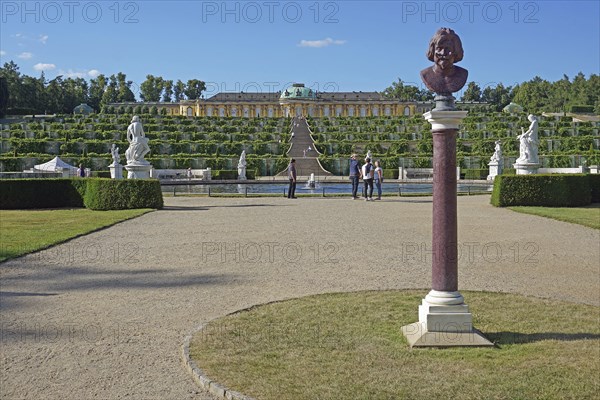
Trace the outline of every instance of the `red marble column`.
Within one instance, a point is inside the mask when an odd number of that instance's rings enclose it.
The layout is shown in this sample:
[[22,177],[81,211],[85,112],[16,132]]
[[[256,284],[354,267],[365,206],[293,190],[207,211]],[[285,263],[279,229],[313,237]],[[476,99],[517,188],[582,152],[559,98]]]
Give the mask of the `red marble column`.
[[433,194],[432,247],[434,253],[432,259],[432,289],[437,291],[454,292],[458,290],[457,228],[457,188],[456,165],[456,138],[458,129],[433,129],[433,163],[434,171]]

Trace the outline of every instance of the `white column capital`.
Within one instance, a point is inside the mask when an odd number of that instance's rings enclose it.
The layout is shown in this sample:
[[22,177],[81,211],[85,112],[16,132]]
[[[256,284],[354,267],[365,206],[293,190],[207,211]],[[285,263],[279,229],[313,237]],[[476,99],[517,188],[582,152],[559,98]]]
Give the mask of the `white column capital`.
[[466,118],[468,111],[437,111],[434,109],[422,115],[428,122],[432,124],[432,130],[453,129],[458,129],[460,124],[464,118]]

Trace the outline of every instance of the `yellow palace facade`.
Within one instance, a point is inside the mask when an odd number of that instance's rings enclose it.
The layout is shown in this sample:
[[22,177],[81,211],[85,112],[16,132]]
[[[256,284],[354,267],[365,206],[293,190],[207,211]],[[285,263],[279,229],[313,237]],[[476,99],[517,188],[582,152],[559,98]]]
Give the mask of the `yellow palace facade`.
[[[243,118],[266,117],[278,118],[299,116],[322,117],[333,117],[340,116],[347,117],[394,116],[422,114],[432,108],[432,104],[428,103],[407,102],[386,98],[379,92],[316,92],[302,84],[295,84],[284,91],[275,93],[221,92],[207,99],[189,100],[184,100],[178,103],[143,103],[147,106],[155,106],[160,110],[166,108],[167,115],[182,115],[192,117],[239,117]],[[117,106],[124,104],[111,104]],[[131,103],[135,105],[140,103]]]

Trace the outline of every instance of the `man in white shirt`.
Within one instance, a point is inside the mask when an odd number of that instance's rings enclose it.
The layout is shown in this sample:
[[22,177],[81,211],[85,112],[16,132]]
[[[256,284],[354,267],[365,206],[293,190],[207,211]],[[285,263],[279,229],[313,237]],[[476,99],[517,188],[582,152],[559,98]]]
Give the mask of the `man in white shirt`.
[[373,194],[373,190],[374,170],[369,157],[365,158],[365,163],[362,167],[362,173],[364,185],[365,201],[373,201],[372,194]]

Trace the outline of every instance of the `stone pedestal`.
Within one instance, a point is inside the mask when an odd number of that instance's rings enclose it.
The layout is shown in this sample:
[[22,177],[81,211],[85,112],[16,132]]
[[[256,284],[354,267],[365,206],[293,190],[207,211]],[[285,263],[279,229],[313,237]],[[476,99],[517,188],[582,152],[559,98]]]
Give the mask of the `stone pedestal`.
[[152,168],[151,164],[147,163],[146,164],[138,163],[128,164],[124,167],[128,172],[127,179],[150,179],[150,171]]
[[539,163],[516,163],[512,166],[514,166],[517,175],[522,175],[537,174],[539,169],[540,165]]
[[494,180],[497,175],[501,175],[503,171],[503,164],[497,161],[493,161],[488,164],[489,168],[489,175],[487,176],[487,180]]
[[238,167],[238,180],[247,180],[246,175],[246,167]]
[[419,306],[419,321],[401,328],[411,347],[487,346],[494,346],[473,328],[471,314],[458,290],[457,206],[456,141],[459,123],[467,116],[467,111],[444,110],[433,110],[423,115],[432,124],[433,144],[433,209],[432,242],[433,257],[432,264],[432,289]]
[[119,164],[114,164],[109,165],[112,180],[113,179],[123,179],[123,165]]

